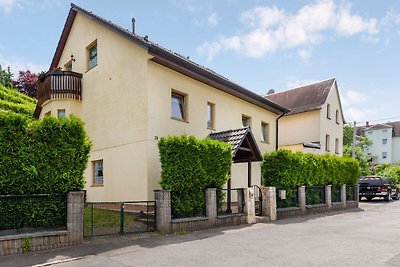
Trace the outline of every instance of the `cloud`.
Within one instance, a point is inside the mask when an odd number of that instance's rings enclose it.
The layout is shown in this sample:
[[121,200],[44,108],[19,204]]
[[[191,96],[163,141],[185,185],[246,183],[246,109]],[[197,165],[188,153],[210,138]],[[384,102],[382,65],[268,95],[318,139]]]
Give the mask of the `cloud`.
[[300,87],[305,85],[312,84],[318,82],[318,80],[308,79],[300,79],[296,77],[287,77],[286,79],[286,83],[287,89],[290,89]]
[[6,13],[10,13],[14,4],[16,4],[16,1],[14,0],[0,0],[0,9],[1,9]]
[[[353,14],[349,5],[343,6],[336,6],[335,1],[331,0],[321,0],[304,6],[296,12],[290,13],[275,6],[271,7],[267,6],[259,6],[241,13],[240,20],[247,29],[245,33],[229,37],[222,35],[212,42],[205,42],[198,47],[199,52],[206,54],[210,61],[219,53],[225,51],[236,51],[252,58],[261,58],[280,49],[288,49],[299,47],[308,46],[322,42],[328,34],[334,33],[338,36],[352,36],[358,34],[362,34],[368,36],[372,36],[378,34],[378,20],[374,18],[364,18],[357,14]],[[226,46],[226,40],[235,40],[235,46]],[[302,51],[300,57],[305,58],[310,55],[307,50]]]
[[220,19],[216,13],[212,13],[211,16],[210,14],[207,20],[208,25],[210,26],[214,26],[218,25]]
[[299,57],[300,57],[303,62],[307,62],[310,59],[311,55],[311,49],[309,48],[305,49],[300,49],[298,52]]
[[37,73],[48,70],[49,66],[48,65],[44,65],[32,63],[20,58],[12,57],[14,58],[6,58],[1,55],[0,56],[0,64],[4,70],[6,68],[9,66],[15,78],[18,74],[18,70],[29,70],[33,72]]
[[359,104],[367,102],[369,99],[370,98],[366,95],[358,91],[354,90],[348,90],[341,96],[341,100],[343,107],[348,107],[357,104]]

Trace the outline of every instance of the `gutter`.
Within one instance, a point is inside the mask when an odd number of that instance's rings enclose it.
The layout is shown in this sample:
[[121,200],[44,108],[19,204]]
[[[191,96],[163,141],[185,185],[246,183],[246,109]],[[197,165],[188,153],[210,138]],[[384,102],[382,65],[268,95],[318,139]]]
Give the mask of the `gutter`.
[[278,150],[278,145],[279,137],[278,139],[279,129],[279,119],[281,118],[289,112],[287,111],[283,112],[276,120],[276,143],[275,150]]

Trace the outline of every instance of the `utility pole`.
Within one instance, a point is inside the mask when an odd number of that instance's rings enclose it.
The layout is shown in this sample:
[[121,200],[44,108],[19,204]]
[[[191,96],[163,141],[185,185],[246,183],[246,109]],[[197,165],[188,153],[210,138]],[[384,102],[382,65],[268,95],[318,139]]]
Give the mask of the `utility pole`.
[[354,121],[353,130],[353,135],[352,150],[352,158],[355,158],[356,153],[355,152],[356,136],[356,121]]

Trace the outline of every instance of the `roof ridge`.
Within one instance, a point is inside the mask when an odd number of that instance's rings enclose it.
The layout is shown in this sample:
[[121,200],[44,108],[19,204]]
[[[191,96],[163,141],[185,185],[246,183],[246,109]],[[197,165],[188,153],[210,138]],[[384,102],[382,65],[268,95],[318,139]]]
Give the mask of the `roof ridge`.
[[[277,92],[269,95],[275,95],[284,93],[295,90],[310,86],[326,82],[331,80],[335,81],[337,79],[334,77],[332,78],[331,78],[324,80],[308,84],[297,87],[292,88],[279,92]],[[268,94],[263,97],[265,97],[269,96]]]

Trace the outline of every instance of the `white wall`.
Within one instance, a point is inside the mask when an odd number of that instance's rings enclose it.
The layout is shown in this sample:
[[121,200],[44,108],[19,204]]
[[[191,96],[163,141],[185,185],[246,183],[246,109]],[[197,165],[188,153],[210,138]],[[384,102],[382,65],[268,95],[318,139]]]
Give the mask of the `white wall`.
[[[368,155],[372,156],[374,159],[374,164],[388,163],[392,163],[392,127],[388,128],[378,129],[374,129],[366,130],[365,132],[365,136],[367,136],[372,142],[372,143],[366,151]],[[382,156],[382,152],[387,152],[387,157],[384,159]],[[387,144],[385,145],[382,144],[382,139],[387,139]]]

